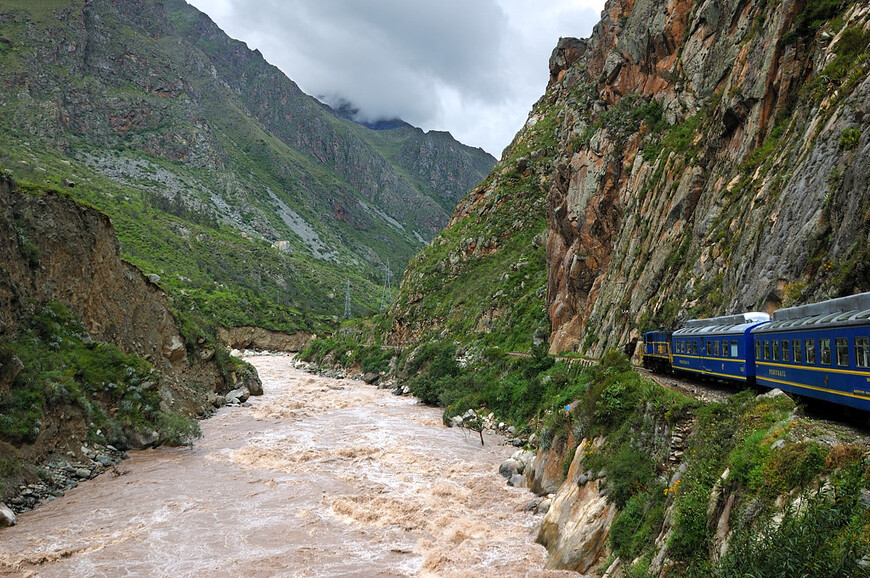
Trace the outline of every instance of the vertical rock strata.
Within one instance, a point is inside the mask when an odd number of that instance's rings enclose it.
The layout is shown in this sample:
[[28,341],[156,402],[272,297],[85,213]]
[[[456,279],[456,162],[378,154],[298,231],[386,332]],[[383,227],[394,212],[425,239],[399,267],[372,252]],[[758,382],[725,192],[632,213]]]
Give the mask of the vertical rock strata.
[[561,123],[547,200],[547,309],[552,326],[551,351],[582,350],[595,354],[630,341],[642,328],[670,324],[680,317],[779,307],[784,303],[870,290],[867,247],[870,242],[870,191],[867,180],[870,149],[870,84],[868,58],[870,8],[859,2],[821,13],[814,3],[780,2],[613,0],[608,3],[590,40],[562,39],[552,56],[550,87],[537,108],[556,110]]

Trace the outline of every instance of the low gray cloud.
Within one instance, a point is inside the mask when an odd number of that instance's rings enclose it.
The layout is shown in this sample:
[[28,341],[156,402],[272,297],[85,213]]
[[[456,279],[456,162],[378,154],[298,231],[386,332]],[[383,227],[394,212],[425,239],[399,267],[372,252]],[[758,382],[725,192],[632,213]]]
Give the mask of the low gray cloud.
[[545,90],[548,55],[560,35],[587,36],[598,16],[603,0],[558,0],[544,5],[523,0],[441,0],[437,1],[377,0],[191,0],[194,5],[208,14],[229,34],[258,49],[308,93],[332,102],[341,97],[353,103],[367,119],[400,117],[425,129],[448,130],[460,140],[498,155],[522,125],[533,102]]

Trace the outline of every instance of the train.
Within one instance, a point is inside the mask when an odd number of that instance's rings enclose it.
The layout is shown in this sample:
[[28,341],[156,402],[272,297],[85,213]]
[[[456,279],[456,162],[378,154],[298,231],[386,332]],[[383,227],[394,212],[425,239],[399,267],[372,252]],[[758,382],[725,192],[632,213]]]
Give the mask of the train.
[[796,395],[823,400],[863,411],[870,411],[870,292],[820,302],[777,310],[770,314],[755,312],[705,319],[695,319],[684,322],[676,331],[662,330],[650,331],[643,334],[642,357],[643,366],[653,371],[697,376],[744,384],[751,387],[776,388]]

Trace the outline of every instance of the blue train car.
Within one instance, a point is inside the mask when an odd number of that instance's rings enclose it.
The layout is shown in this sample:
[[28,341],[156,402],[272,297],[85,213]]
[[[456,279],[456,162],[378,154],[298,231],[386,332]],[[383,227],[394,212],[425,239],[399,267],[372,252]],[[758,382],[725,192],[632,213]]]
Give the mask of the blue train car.
[[669,372],[672,364],[671,355],[671,338],[672,332],[668,331],[653,331],[644,333],[643,338],[642,362],[644,367],[651,370],[659,372]]
[[754,383],[754,352],[751,330],[770,321],[768,314],[754,312],[708,319],[691,320],[684,323],[684,327],[674,332],[672,336],[673,367],[675,372],[684,372],[707,377],[733,380],[745,383]]
[[863,410],[870,411],[870,292],[814,304],[774,311],[773,322],[753,329],[758,384]]

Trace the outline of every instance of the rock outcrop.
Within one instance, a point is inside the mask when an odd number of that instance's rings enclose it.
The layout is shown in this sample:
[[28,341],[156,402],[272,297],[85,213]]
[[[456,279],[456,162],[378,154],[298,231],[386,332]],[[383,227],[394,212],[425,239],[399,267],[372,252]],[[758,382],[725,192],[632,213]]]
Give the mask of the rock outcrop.
[[114,228],[106,216],[54,192],[25,193],[15,190],[6,179],[0,185],[0,253],[4,274],[0,279],[0,334],[7,338],[14,336],[25,319],[34,315],[46,302],[58,301],[77,314],[94,340],[115,344],[125,352],[148,360],[163,375],[163,384],[173,392],[172,400],[190,413],[196,413],[205,407],[205,392],[228,389],[214,361],[204,361],[200,355],[190,355],[164,292],[132,265],[122,260]]
[[[158,408],[164,415],[203,416],[213,408],[212,396],[242,384],[262,392],[255,370],[236,364],[231,371],[218,365],[216,351],[205,341],[190,342],[182,334],[166,293],[132,265],[122,260],[112,224],[106,216],[55,191],[38,189],[18,190],[6,175],[0,175],[0,342],[15,341],[52,302],[69,309],[82,326],[75,339],[97,349],[102,342],[116,346],[122,353],[147,360],[154,369],[146,382],[136,381],[140,403],[145,396],[153,397],[152,406],[138,410],[139,427],[112,434],[132,448],[151,445],[162,439],[148,427],[143,414],[155,415]],[[88,415],[99,415],[104,420],[118,413],[118,396],[106,393],[119,386],[114,383],[91,383],[100,390],[79,389],[74,395],[66,386],[56,385],[55,393],[24,409],[37,412],[31,423],[37,424],[23,436],[0,440],[0,453],[19,469],[20,481],[38,482],[35,466],[54,455],[68,461],[69,456],[85,458],[81,449],[90,434],[100,435]],[[3,349],[0,364],[0,391],[10,394],[1,401],[7,409],[16,392],[31,385],[15,383],[17,376],[42,360],[22,360]],[[46,331],[46,348],[60,350],[63,338]],[[2,432],[15,431],[7,419]],[[128,376],[138,371],[128,366]]]
[[551,58],[551,80],[544,101],[561,114],[560,143],[548,195],[548,276],[547,305],[552,328],[551,351],[582,350],[597,354],[637,337],[639,330],[672,325],[680,318],[761,309],[870,289],[866,250],[870,225],[870,190],[864,177],[870,154],[870,84],[867,73],[870,9],[861,3],[823,8],[807,3],[609,1],[591,39],[562,41]]
[[231,348],[241,350],[249,349],[262,351],[283,352],[298,352],[307,347],[317,336],[306,332],[298,332],[294,334],[287,334],[256,327],[218,328],[218,338]]

